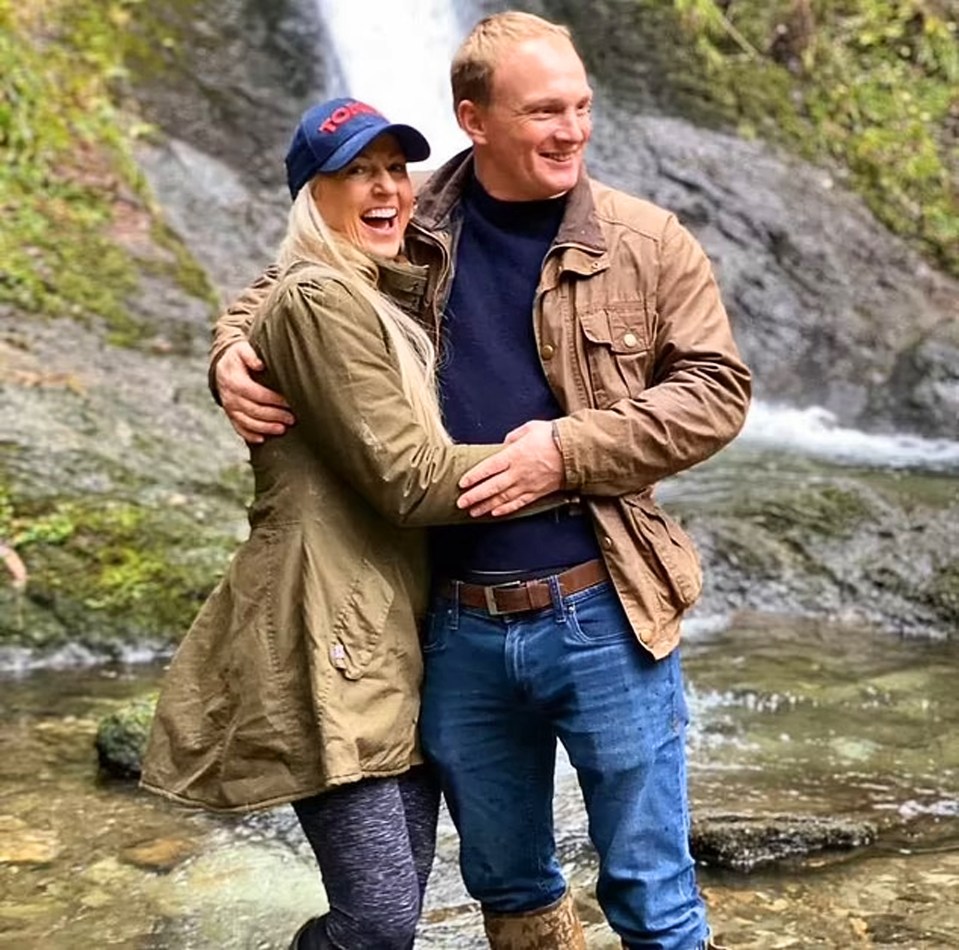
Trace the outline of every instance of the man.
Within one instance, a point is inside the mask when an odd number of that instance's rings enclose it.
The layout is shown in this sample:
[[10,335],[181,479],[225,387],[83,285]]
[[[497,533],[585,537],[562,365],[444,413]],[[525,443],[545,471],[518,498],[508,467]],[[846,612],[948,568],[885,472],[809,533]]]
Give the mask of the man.
[[[431,272],[419,316],[442,331],[441,389],[446,426],[456,441],[507,441],[509,446],[465,475],[460,503],[484,521],[432,531],[435,600],[424,643],[426,666],[421,724],[424,747],[441,772],[445,794],[461,839],[461,868],[468,890],[481,904],[493,948],[583,947],[583,939],[554,850],[552,800],[556,739],[562,740],[581,785],[600,864],[597,896],[610,924],[628,948],[699,950],[711,945],[689,850],[684,748],[686,715],[678,650],[680,617],[700,593],[701,579],[696,553],[684,532],[652,501],[653,484],[706,458],[736,436],[749,401],[749,375],[739,358],[708,262],[697,243],[669,212],[589,180],[582,164],[590,132],[591,93],[584,68],[566,29],[515,11],[488,17],[476,26],[453,59],[452,82],[456,115],[473,148],[449,161],[423,186],[407,237],[407,254]],[[292,420],[280,398],[245,380],[244,365],[256,368],[256,354],[235,343],[244,305],[222,320],[214,350],[217,385],[238,432],[257,439],[280,432]],[[496,520],[559,488],[581,495],[582,507],[504,521]]]

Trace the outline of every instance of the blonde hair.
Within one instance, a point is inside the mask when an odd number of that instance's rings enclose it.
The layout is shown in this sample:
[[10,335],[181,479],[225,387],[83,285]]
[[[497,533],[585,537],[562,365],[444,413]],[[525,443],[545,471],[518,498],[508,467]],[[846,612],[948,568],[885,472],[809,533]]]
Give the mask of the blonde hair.
[[451,441],[442,423],[438,402],[435,371],[436,359],[435,348],[429,335],[420,325],[380,292],[370,281],[368,274],[375,262],[354,244],[336,235],[326,223],[313,200],[310,182],[301,187],[290,210],[286,234],[280,246],[278,257],[280,277],[265,307],[272,308],[288,288],[306,276],[337,280],[352,294],[368,304],[378,319],[398,364],[403,392],[412,405],[416,419],[426,426],[431,435],[445,442]]
[[507,11],[486,17],[478,22],[460,46],[453,58],[450,73],[454,111],[458,110],[459,103],[467,99],[481,106],[490,105],[493,74],[506,49],[518,42],[545,37],[562,37],[572,42],[570,31],[564,26],[552,23],[535,15],[517,11]]

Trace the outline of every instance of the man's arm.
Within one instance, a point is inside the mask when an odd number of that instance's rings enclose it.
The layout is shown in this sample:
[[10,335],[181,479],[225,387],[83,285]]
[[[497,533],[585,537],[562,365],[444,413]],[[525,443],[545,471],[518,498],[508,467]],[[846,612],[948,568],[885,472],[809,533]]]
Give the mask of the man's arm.
[[274,265],[266,271],[235,300],[216,322],[211,346],[208,380],[213,397],[220,403],[238,434],[248,443],[260,443],[268,436],[282,435],[295,420],[283,396],[255,381],[252,374],[263,370],[263,364],[247,340],[254,313],[273,288],[278,274]]
[[728,443],[742,428],[750,398],[750,374],[739,356],[709,261],[695,239],[672,216],[666,226],[657,300],[659,314],[654,383],[636,399],[623,399],[604,409],[583,409],[550,423],[530,423],[518,430],[509,450],[467,472],[461,483],[466,490],[459,503],[475,514],[508,514],[520,497],[530,501],[547,484],[535,471],[544,458],[555,458],[551,441],[562,458],[561,488],[583,494],[616,496],[643,488],[706,459]]

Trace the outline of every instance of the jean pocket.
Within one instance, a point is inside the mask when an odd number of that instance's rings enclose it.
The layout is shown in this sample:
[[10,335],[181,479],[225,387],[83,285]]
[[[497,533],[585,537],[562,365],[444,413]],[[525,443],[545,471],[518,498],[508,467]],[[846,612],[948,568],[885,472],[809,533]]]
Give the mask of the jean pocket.
[[430,609],[424,619],[422,627],[421,648],[424,656],[438,653],[445,648],[449,623],[450,607],[439,606]]
[[603,584],[584,597],[578,597],[567,604],[567,625],[572,639],[577,642],[590,645],[618,643],[633,639],[634,635],[629,621],[618,600],[617,596],[609,584]]

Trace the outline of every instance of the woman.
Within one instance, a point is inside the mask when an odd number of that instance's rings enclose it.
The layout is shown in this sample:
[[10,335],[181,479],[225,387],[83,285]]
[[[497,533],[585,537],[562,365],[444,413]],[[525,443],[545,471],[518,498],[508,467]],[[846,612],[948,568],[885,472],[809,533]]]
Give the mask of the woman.
[[405,162],[428,158],[430,148],[421,134],[407,125],[392,125],[371,107],[351,100],[334,100],[307,111],[294,135],[286,160],[293,205],[279,259],[280,280],[253,322],[251,341],[267,366],[263,382],[285,394],[299,422],[285,437],[249,447],[256,494],[250,513],[251,533],[176,653],[161,693],[143,771],[143,786],[177,801],[223,811],[240,811],[291,802],[317,857],[330,901],[330,913],[301,927],[292,947],[386,950],[411,946],[434,847],[438,792],[420,757],[416,736],[421,668],[417,623],[425,611],[428,577],[423,534],[408,527],[468,519],[456,506],[458,477],[499,447],[452,445],[441,424],[432,377],[434,351],[429,337],[391,301],[422,292],[426,274],[397,259],[414,200]]

